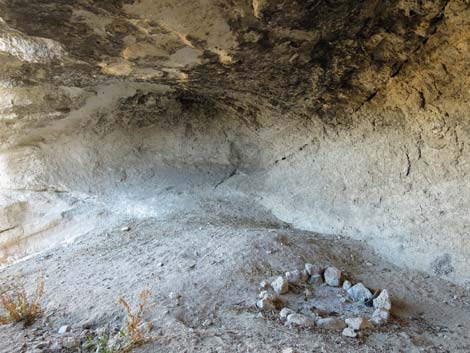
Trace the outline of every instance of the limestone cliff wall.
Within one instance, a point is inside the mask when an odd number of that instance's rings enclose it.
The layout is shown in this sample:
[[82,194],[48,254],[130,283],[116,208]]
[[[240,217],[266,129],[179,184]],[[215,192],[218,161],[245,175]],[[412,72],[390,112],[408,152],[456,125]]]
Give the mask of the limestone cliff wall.
[[[74,2],[50,1],[30,2],[0,0],[2,19],[0,41],[0,187],[2,191],[0,222],[0,248],[8,258],[13,240],[33,236],[46,240],[48,232],[60,233],[86,212],[87,200],[140,199],[165,200],[166,193],[199,193],[203,197],[227,197],[246,194],[295,227],[363,239],[389,260],[468,285],[470,264],[470,192],[468,175],[470,170],[470,5],[465,1],[410,2],[406,1],[327,2],[235,1],[229,5],[219,2],[158,1]],[[38,15],[34,21],[27,17],[32,11]]]

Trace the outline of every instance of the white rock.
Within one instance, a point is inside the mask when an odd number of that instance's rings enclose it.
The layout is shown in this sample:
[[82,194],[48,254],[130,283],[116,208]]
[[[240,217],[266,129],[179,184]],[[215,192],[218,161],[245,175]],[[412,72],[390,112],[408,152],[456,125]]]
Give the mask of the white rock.
[[349,318],[345,320],[345,322],[348,326],[350,328],[356,331],[365,328],[367,325],[367,321],[364,319],[360,317],[356,317],[352,318]]
[[280,315],[279,313],[281,319],[286,319],[289,315],[294,314],[294,311],[288,308],[284,308],[280,311]]
[[126,227],[122,227],[121,230],[122,232],[126,232],[130,231],[130,227],[128,226],[124,226]]
[[388,321],[390,316],[390,315],[389,311],[382,309],[381,310],[380,308],[375,310],[372,317],[372,321],[377,324],[381,324]]
[[259,309],[266,310],[272,310],[277,309],[282,305],[282,301],[280,299],[276,294],[268,292],[269,291],[262,291],[259,295],[259,299],[256,303],[256,305]]
[[345,291],[346,290],[350,289],[352,285],[350,281],[346,280],[343,283],[342,287]]
[[335,318],[323,318],[316,321],[316,326],[320,328],[331,330],[341,330],[345,328],[346,326],[345,322],[343,320]]
[[291,283],[299,283],[301,278],[301,275],[299,270],[293,270],[295,271],[286,272],[285,275],[286,280]]
[[289,289],[288,282],[286,279],[281,276],[278,276],[271,284],[271,286],[276,293],[279,294],[283,294],[287,293]]
[[72,328],[68,325],[63,325],[65,326],[61,326],[58,331],[59,334],[64,334],[70,331],[71,329]]
[[282,353],[296,353],[296,351],[291,347],[287,347],[288,348],[284,348],[282,351]]
[[309,278],[307,273],[299,270],[293,270],[295,271],[286,272],[285,275],[286,280],[290,283],[296,284],[305,283],[308,279]]
[[353,338],[357,337],[357,334],[352,328],[348,327],[346,328],[342,331],[342,335],[348,337]]
[[321,275],[321,271],[322,271],[321,267],[319,265],[315,265],[308,263],[306,264],[305,265],[305,269],[310,276],[315,275]]
[[336,287],[340,286],[341,276],[341,271],[334,267],[330,266],[325,270],[324,274],[325,282],[330,286]]
[[306,316],[301,314],[291,314],[287,316],[287,324],[291,326],[308,327],[313,327],[315,326],[315,322],[313,320]]
[[347,291],[349,295],[354,301],[359,302],[363,302],[367,299],[369,299],[373,296],[369,289],[366,288],[362,283],[358,283],[347,290]]
[[390,310],[392,305],[387,289],[383,289],[379,296],[373,300],[373,304],[375,309],[379,309]]

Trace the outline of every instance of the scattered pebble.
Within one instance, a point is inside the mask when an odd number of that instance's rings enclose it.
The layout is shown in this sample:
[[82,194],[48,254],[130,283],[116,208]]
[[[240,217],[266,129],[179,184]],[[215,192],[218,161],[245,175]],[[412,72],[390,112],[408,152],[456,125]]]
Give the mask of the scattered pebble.
[[352,286],[351,282],[347,280],[346,279],[343,283],[342,288],[345,290],[347,290],[351,288]]
[[307,282],[309,278],[309,276],[306,270],[301,270],[303,271],[297,270],[293,270],[295,271],[286,272],[285,275],[286,280],[291,283],[296,284],[301,284]]
[[322,270],[320,266],[319,265],[315,265],[308,263],[306,264],[305,265],[305,269],[310,276],[317,275],[321,275]]
[[259,295],[259,299],[256,304],[257,307],[262,310],[271,310],[278,309],[282,306],[282,302],[278,296],[274,294],[267,291],[262,291]]
[[126,232],[130,231],[130,227],[128,226],[124,226],[126,227],[122,227],[121,230],[122,232]]
[[352,328],[348,327],[346,328],[342,331],[342,335],[348,337],[353,338],[357,337],[357,334]]
[[291,347],[286,347],[288,348],[284,348],[282,351],[282,353],[298,353]]
[[341,276],[341,271],[338,269],[334,267],[330,266],[325,270],[324,274],[325,282],[330,286],[336,287],[340,286]]
[[313,320],[306,316],[301,314],[291,314],[287,316],[287,324],[290,326],[295,326],[302,327],[306,328],[315,326],[315,322]]
[[284,278],[282,276],[278,276],[271,284],[271,286],[276,293],[280,295],[283,294],[287,293],[289,289],[288,281]]
[[63,325],[65,326],[61,326],[58,331],[59,332],[57,333],[62,335],[70,331],[71,329],[72,328],[68,325]]
[[287,318],[290,314],[294,314],[294,311],[288,308],[283,308],[280,312],[280,318],[283,319],[287,319]]
[[350,328],[356,331],[359,330],[364,329],[369,327],[368,321],[363,318],[359,317],[352,317],[354,318],[349,318],[345,320],[345,322],[348,326]]
[[345,328],[346,326],[345,322],[343,320],[335,318],[322,318],[316,321],[316,326],[320,328],[331,330],[341,330]]
[[369,289],[366,288],[362,283],[358,283],[347,290],[347,291],[349,295],[354,301],[359,302],[365,302],[365,300],[370,299],[373,297],[373,296]]

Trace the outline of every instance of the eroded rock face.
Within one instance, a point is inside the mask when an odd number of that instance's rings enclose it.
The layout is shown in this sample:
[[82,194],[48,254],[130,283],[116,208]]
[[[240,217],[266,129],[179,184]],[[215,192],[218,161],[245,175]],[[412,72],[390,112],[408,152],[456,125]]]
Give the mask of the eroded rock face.
[[[470,9],[466,1],[292,1],[270,0],[245,1],[167,0],[116,1],[0,0],[0,185],[5,201],[0,206],[6,215],[22,193],[41,193],[41,198],[50,198],[55,206],[44,211],[61,225],[65,219],[59,210],[70,209],[90,198],[158,198],[170,191],[232,194],[234,190],[255,197],[280,218],[302,228],[365,239],[381,253],[400,264],[415,267],[465,284],[468,279],[470,245],[466,236],[470,206],[466,179],[470,164],[466,151],[470,138],[469,110]],[[17,237],[10,228],[16,216],[0,223],[0,241]],[[42,226],[30,221],[22,236],[39,232]],[[42,204],[27,196],[28,208]]]

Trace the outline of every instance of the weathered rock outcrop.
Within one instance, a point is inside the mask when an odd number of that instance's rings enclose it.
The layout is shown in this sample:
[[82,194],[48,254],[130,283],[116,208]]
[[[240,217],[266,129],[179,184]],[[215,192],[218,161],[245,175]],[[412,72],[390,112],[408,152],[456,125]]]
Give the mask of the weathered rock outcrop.
[[206,196],[244,194],[254,197],[278,217],[298,227],[331,234],[342,234],[365,240],[390,259],[462,283],[468,283],[470,244],[468,237],[470,198],[468,189],[470,126],[467,118],[470,111],[470,5],[465,1],[321,1],[246,0],[222,1],[159,0],[121,1],[1,0],[0,9],[0,186],[2,190],[0,225],[0,258],[10,256],[12,239],[29,239],[36,234],[46,235],[67,221],[69,225],[100,199],[125,200],[128,208],[135,199],[164,201],[166,193],[199,193]]

